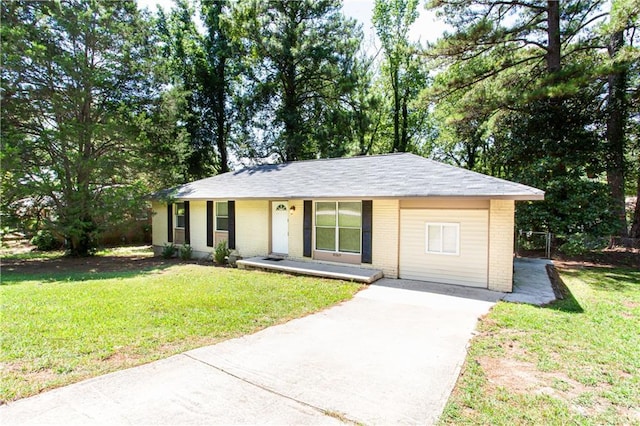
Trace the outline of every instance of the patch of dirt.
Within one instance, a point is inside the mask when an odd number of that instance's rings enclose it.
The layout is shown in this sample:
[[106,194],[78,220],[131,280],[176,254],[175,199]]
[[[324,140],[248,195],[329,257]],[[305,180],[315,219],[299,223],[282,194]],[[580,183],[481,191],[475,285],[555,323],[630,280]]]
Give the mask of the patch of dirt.
[[623,267],[640,268],[640,249],[635,248],[631,248],[613,247],[615,248],[606,249],[596,252],[592,252],[579,256],[569,256],[559,253],[552,255],[555,264],[561,267]]
[[159,257],[154,257],[144,254],[136,255],[98,256],[79,258],[64,257],[49,259],[2,259],[2,271],[9,271],[24,274],[36,274],[86,272],[86,273],[139,271],[144,269],[163,268],[178,264],[204,264],[213,265],[212,261],[200,260],[184,261],[176,258],[166,259]]
[[524,394],[546,394],[562,398],[567,401],[571,401],[583,393],[593,390],[570,378],[566,374],[559,372],[540,372],[532,362],[519,361],[509,357],[500,358],[482,357],[477,360],[486,375],[489,382],[493,387],[504,387],[515,393]]
[[[616,411],[621,419],[635,419],[637,414],[632,407],[616,406],[598,394],[611,388],[611,384],[599,383],[597,387],[587,386],[569,377],[563,372],[558,371],[548,372],[538,370],[535,364],[526,360],[533,357],[515,342],[510,342],[502,345],[505,351],[505,355],[499,358],[484,356],[476,359],[487,379],[490,393],[501,387],[515,394],[540,395],[547,395],[564,401],[576,412],[584,416],[591,417],[596,416],[612,408]],[[587,397],[590,402],[586,404],[579,402]]]
[[[570,256],[556,251],[552,252],[551,257],[555,264],[560,266],[569,267],[633,267],[640,268],[640,248],[617,247],[613,247],[598,251],[590,252],[580,255]],[[542,251],[536,250],[519,250],[517,256],[537,258],[544,258],[546,254]]]

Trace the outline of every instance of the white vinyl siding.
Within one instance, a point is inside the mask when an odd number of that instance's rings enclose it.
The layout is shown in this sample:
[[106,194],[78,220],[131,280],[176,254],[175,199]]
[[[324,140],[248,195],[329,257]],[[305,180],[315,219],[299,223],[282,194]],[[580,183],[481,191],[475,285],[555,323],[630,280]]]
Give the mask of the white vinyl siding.
[[[399,274],[400,278],[487,288],[488,270],[488,210],[406,209],[400,209],[400,245]],[[440,246],[445,250],[453,250],[452,246],[445,243],[446,238],[452,240],[450,236],[452,229],[446,230],[446,225],[453,224],[457,225],[458,231],[458,246],[456,255],[446,255],[428,252],[428,233],[425,229],[427,224],[436,225],[444,225],[445,239],[441,234],[431,240],[433,244]]]

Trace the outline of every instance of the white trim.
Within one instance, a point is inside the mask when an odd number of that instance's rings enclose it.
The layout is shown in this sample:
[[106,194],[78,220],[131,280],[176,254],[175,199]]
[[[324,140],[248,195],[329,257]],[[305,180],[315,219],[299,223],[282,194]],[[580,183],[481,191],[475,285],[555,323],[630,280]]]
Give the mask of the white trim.
[[[184,217],[184,221],[186,224],[186,214],[185,201],[181,201],[174,203],[174,229],[180,229],[182,230],[186,228],[183,226],[178,226],[178,217],[180,216]],[[183,213],[182,215],[178,215],[178,204],[182,204]]]
[[[218,212],[217,207],[219,203],[226,203],[227,205],[227,210],[228,208],[228,200],[221,200],[219,201],[214,201],[214,210],[213,214],[214,218],[214,232],[228,232],[228,222],[229,218],[228,211],[227,212],[227,216],[218,216]],[[222,229],[218,229],[218,217],[227,219],[227,228],[226,230]]]
[[[455,256],[459,256],[460,248],[460,224],[451,222],[425,222],[425,253],[429,254],[444,255]],[[443,251],[443,245],[444,241],[443,234],[443,230],[445,226],[448,227],[454,227],[456,232],[456,237],[455,244],[456,242],[455,252],[447,252]],[[429,241],[429,226],[440,226],[440,245],[439,250],[430,250]]]

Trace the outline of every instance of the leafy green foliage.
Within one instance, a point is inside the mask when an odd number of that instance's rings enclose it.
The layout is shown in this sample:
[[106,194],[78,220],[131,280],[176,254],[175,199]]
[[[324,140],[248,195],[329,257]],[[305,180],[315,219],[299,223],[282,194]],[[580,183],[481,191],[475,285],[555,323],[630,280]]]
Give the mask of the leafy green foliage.
[[234,39],[244,47],[244,67],[243,90],[244,94],[243,139],[239,147],[242,156],[263,158],[274,157],[281,161],[289,161],[331,156],[343,156],[346,151],[345,142],[352,140],[349,124],[349,109],[342,104],[341,99],[353,90],[354,82],[349,70],[358,47],[361,34],[354,21],[343,17],[338,0],[305,0],[286,2],[275,0],[263,1],[247,0],[238,3],[233,12]]
[[[551,216],[560,214],[551,232],[576,232],[583,220],[586,228],[594,228],[593,222],[603,223],[596,232],[626,233],[624,213],[624,181],[636,168],[626,169],[629,151],[625,139],[634,134],[626,121],[638,113],[625,109],[630,95],[625,93],[625,86],[634,79],[625,72],[638,55],[636,31],[639,6],[625,0],[613,2],[610,14],[604,1],[536,2],[468,0],[461,1],[435,0],[428,3],[428,8],[436,12],[455,29],[436,43],[429,53],[444,70],[436,77],[434,86],[425,91],[425,99],[438,100],[434,111],[440,133],[433,150],[435,156],[462,166],[536,186],[547,191],[547,201],[536,210],[548,208],[546,215],[539,211],[522,220],[529,223],[534,215]],[[600,211],[577,217],[560,204],[579,200],[585,193],[595,196],[593,203]],[[607,180],[608,186],[592,185],[581,189],[575,200],[567,200],[566,192],[573,190],[571,181],[581,182],[587,179]],[[535,229],[550,225],[549,221],[542,217]],[[608,44],[609,52],[602,48]]]
[[142,112],[154,91],[148,59],[153,57],[153,49],[149,43],[148,20],[138,12],[134,2],[106,2],[70,0],[61,2],[2,2],[3,46],[2,52],[3,116],[2,137],[4,150],[10,151],[13,159],[3,165],[3,204],[31,196],[46,196],[53,200],[55,215],[42,226],[64,236],[72,255],[88,255],[95,248],[97,236],[114,217],[135,217],[144,211],[143,194],[149,192],[139,168],[150,163],[140,157],[135,141],[139,134],[134,118]]
[[164,245],[162,250],[161,255],[164,259],[169,259],[175,256],[178,251],[178,248],[172,243]]
[[190,260],[192,257],[193,248],[188,244],[185,244],[181,246],[180,247],[178,251],[180,259],[185,260]]
[[49,251],[56,250],[60,248],[62,244],[53,234],[53,233],[47,230],[38,230],[35,234],[30,241],[30,243],[36,246],[38,250],[45,251]]
[[608,244],[608,239],[601,237],[594,237],[590,234],[582,233],[577,233],[567,237],[564,242],[558,248],[560,252],[571,256],[578,255],[582,255],[591,251],[600,250],[604,249]]
[[215,246],[214,255],[214,259],[215,263],[219,265],[223,265],[227,264],[229,255],[230,255],[230,251],[226,240],[222,240]]
[[160,10],[158,25],[164,47],[163,54],[168,62],[168,72],[177,88],[184,97],[180,105],[181,119],[184,131],[188,134],[188,144],[190,148],[186,156],[189,179],[206,177],[219,172],[223,173],[229,171],[229,154],[230,132],[237,118],[237,107],[233,101],[234,90],[239,90],[237,77],[239,69],[240,55],[237,47],[230,39],[230,7],[228,3],[221,1],[198,3],[203,31],[198,28],[196,9],[189,1],[177,1],[172,11],[167,15]]
[[545,201],[518,203],[517,209],[516,225],[518,229],[539,231],[548,231],[554,234],[563,236],[579,233],[587,233],[597,237],[611,235],[615,225],[615,216],[609,208],[611,204],[606,184],[568,177],[552,179],[547,183]]
[[423,130],[426,126],[427,113],[426,108],[417,101],[418,94],[427,84],[428,71],[419,55],[421,48],[418,44],[409,42],[408,35],[410,27],[418,17],[418,2],[414,0],[391,1],[387,0],[376,0],[372,21],[377,34],[381,41],[384,54],[384,61],[382,65],[380,78],[383,82],[382,89],[388,100],[386,107],[391,120],[390,124],[391,134],[387,137],[390,141],[387,152],[403,152],[416,149],[418,144],[424,135]]

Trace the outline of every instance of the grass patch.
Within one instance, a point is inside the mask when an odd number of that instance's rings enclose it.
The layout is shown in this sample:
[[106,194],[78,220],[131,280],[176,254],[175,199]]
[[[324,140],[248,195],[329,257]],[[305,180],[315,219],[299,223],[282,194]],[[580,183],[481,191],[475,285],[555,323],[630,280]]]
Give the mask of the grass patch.
[[0,400],[7,401],[29,396],[50,388],[69,384],[83,379],[162,358],[187,350],[256,331],[260,329],[317,311],[352,297],[362,286],[353,283],[189,264],[173,264],[161,269],[137,271],[94,273],[87,277],[70,275],[66,272],[50,273],[45,280],[39,274],[3,273],[0,294],[2,318],[0,361],[4,369],[0,384]]
[[[30,250],[22,251],[11,248],[0,249],[0,259],[5,260],[48,260],[61,258],[65,256],[65,250],[60,250],[46,251]],[[123,246],[108,248],[103,248],[95,252],[95,257],[151,257],[154,255],[150,245],[144,245],[142,246]]]
[[154,255],[152,248],[148,245],[141,246],[122,246],[106,248],[102,248],[95,253],[95,256],[127,257],[133,257],[131,256],[142,257],[153,257]]
[[620,268],[590,268],[559,271],[560,275],[570,292],[569,297],[545,307],[499,302],[479,324],[480,333],[472,342],[463,371],[440,420],[441,424],[640,424],[640,271]]
[[0,258],[5,261],[8,260],[43,260],[54,259],[63,257],[66,253],[62,250],[44,251],[39,251],[35,250],[31,251],[21,251],[17,252],[13,250],[0,250]]

